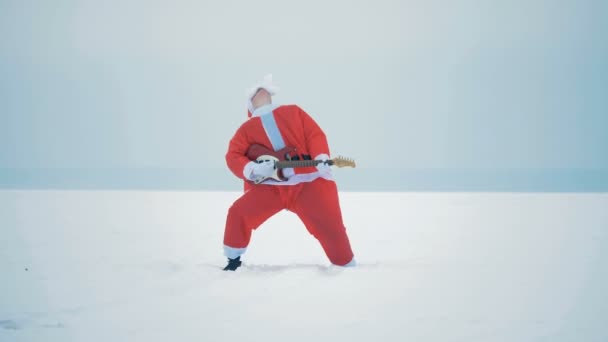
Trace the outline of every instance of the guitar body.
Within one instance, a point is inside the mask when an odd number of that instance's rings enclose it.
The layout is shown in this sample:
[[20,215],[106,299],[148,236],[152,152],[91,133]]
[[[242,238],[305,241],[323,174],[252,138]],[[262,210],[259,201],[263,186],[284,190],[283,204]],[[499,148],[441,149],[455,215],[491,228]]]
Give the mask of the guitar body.
[[[250,160],[255,161],[259,163],[270,160],[276,163],[280,161],[287,161],[291,160],[291,153],[297,149],[293,147],[286,147],[280,150],[276,151],[269,149],[262,145],[255,144],[251,145],[247,152],[247,156]],[[284,176],[281,168],[275,167],[274,174],[268,177],[263,178],[255,180],[254,183],[258,184],[270,178],[274,179],[278,181],[285,181],[286,179]]]

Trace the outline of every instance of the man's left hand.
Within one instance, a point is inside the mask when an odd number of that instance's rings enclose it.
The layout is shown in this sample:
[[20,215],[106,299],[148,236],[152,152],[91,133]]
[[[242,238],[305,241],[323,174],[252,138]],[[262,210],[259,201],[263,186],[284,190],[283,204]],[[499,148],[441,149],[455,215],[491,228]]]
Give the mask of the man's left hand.
[[330,165],[326,162],[329,160],[329,156],[326,154],[321,154],[316,157],[315,156],[315,160],[321,160],[324,162],[317,164],[316,169],[323,175],[331,175],[332,170]]

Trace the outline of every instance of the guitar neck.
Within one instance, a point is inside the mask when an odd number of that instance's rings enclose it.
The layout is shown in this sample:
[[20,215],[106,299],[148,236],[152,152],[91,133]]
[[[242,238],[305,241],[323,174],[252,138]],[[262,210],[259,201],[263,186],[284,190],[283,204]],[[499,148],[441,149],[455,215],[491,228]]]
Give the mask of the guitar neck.
[[[289,168],[312,167],[314,167],[323,162],[324,161],[318,160],[298,160],[296,161],[280,161],[275,164],[278,169]],[[333,164],[332,160],[328,160],[328,165],[333,165]]]

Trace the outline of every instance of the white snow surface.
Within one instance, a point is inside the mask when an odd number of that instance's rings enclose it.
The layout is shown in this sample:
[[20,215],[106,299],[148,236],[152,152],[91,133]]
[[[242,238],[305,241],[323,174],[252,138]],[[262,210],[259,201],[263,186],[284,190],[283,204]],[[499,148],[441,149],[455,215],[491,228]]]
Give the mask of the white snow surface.
[[351,269],[331,266],[317,243],[292,212],[282,211],[255,231],[242,268],[235,272],[221,271],[226,262],[221,249],[226,212],[240,192],[69,191],[0,191],[0,342],[189,341],[543,341],[608,341],[608,194],[539,193],[340,193],[344,218],[359,266]]

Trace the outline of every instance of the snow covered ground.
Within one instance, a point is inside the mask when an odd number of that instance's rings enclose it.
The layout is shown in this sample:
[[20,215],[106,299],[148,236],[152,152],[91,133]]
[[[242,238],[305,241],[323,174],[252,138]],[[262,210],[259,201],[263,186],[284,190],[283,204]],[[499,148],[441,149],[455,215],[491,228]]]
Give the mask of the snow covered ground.
[[181,341],[608,341],[608,194],[520,193],[341,193],[344,217],[360,267],[347,270],[330,266],[318,245],[292,213],[282,212],[268,221],[254,236],[242,268],[232,273],[223,272],[222,237],[226,210],[239,193],[223,192],[51,191],[0,191],[0,341],[57,342]]

